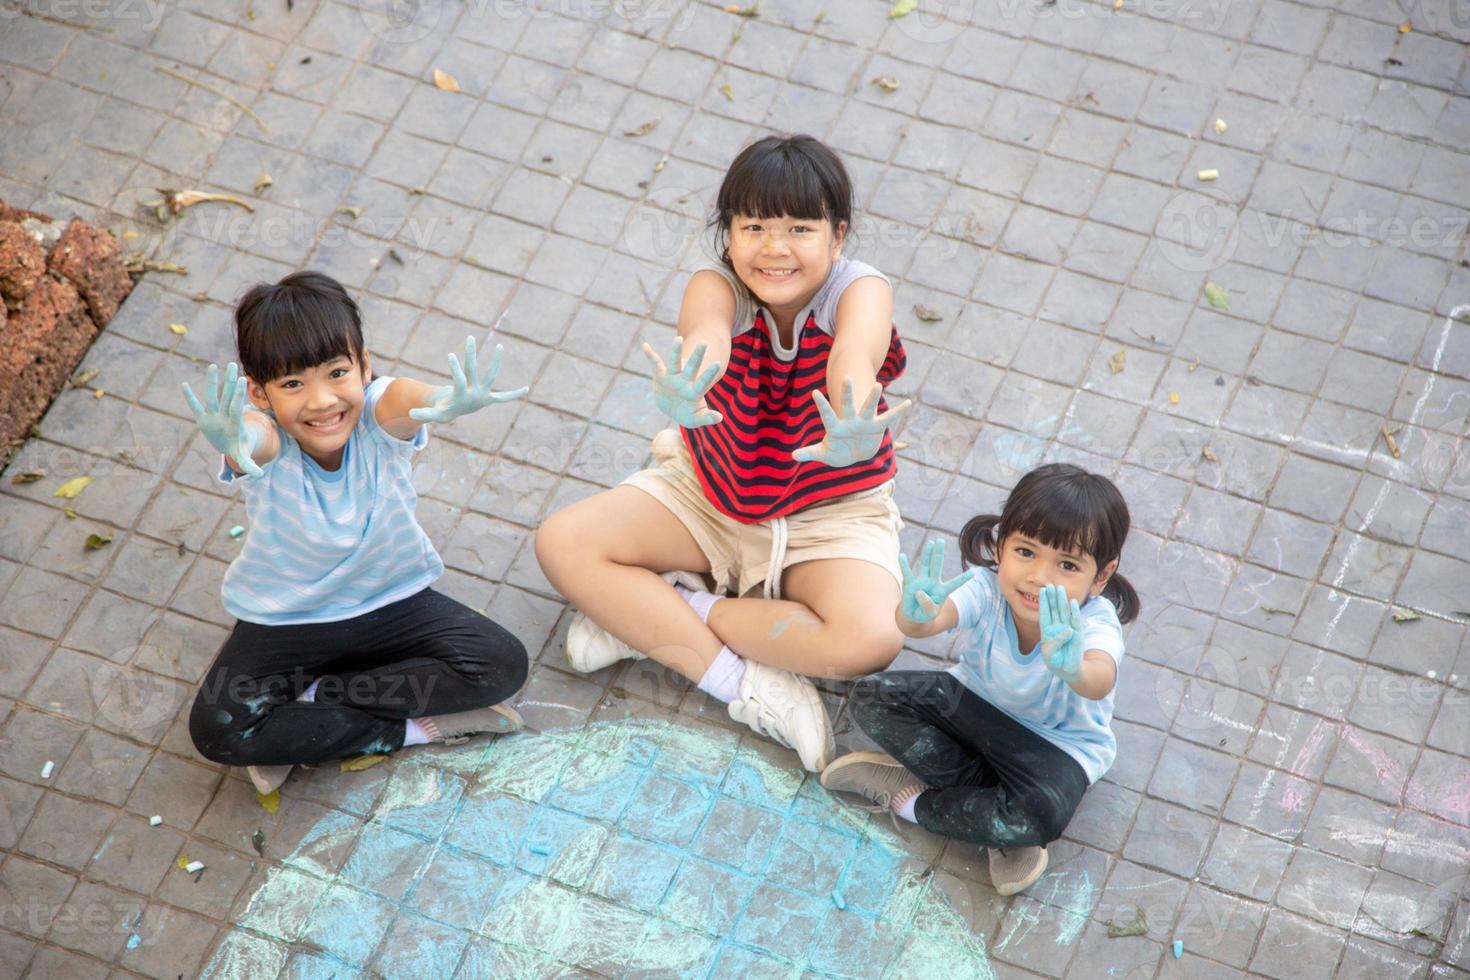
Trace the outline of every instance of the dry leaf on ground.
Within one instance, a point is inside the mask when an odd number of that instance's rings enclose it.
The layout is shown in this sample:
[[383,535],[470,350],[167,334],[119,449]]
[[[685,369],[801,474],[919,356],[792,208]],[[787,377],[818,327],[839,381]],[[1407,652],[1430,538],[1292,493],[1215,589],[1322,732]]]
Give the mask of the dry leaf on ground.
[[433,82],[436,87],[442,90],[453,93],[457,93],[461,92],[459,84],[453,75],[438,68],[433,69]]

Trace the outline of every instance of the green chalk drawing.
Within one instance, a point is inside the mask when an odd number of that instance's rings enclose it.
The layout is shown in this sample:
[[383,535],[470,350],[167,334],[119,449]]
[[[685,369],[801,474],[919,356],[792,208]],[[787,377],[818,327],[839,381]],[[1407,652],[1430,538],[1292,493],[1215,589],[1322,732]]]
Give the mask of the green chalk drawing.
[[222,939],[210,964],[211,975],[225,977],[275,977],[285,964],[288,954],[287,948],[262,937],[238,930],[232,930]]
[[[372,804],[358,798],[360,816],[329,809],[305,830],[280,865],[267,865],[246,895],[236,926],[222,937],[201,976],[212,978],[401,972],[413,962],[437,975],[518,976],[587,971],[613,976],[795,975],[861,965],[864,975],[994,977],[985,943],[924,862],[915,857],[888,823],[829,795],[779,753],[743,743],[732,730],[629,717],[565,731],[475,741],[449,751],[403,753]],[[1094,886],[1083,873],[1056,904],[1086,914]]]
[[267,871],[265,883],[252,896],[238,925],[252,932],[286,942],[292,942],[298,939],[317,902],[330,884],[329,880],[303,873],[292,868],[280,868]]

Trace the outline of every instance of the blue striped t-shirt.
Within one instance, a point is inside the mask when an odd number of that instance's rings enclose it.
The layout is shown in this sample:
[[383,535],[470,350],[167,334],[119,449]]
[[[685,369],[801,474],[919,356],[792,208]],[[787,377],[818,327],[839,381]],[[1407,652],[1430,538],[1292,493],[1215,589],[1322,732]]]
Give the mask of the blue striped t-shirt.
[[443,563],[415,517],[416,495],[411,483],[412,455],[427,444],[427,427],[421,426],[410,441],[396,438],[379,427],[374,414],[376,403],[393,379],[384,377],[373,380],[366,389],[362,413],[347,442],[339,469],[327,472],[278,426],[281,450],[257,479],[234,473],[223,459],[219,481],[244,487],[248,526],[244,547],[225,574],[221,592],[225,609],[239,620],[266,625],[332,622],[360,616],[429,587],[443,572]]
[[[1115,687],[1102,700],[1083,698],[1046,666],[1038,648],[1022,655],[1011,610],[999,590],[996,572],[982,567],[971,580],[951,595],[959,615],[958,627],[970,631],[957,664],[948,671],[981,697],[1071,755],[1084,768],[1090,785],[1107,771],[1116,756],[1116,741],[1111,729]],[[1120,664],[1124,651],[1122,627],[1111,601],[1097,595],[1081,606],[1084,650],[1102,650]]]

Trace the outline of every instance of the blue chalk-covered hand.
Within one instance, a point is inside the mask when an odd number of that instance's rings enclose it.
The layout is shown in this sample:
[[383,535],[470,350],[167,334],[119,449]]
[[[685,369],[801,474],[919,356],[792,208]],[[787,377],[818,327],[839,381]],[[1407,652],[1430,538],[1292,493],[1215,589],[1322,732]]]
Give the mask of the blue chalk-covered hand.
[[422,422],[444,423],[492,404],[506,402],[522,397],[530,390],[527,386],[510,391],[492,391],[491,387],[500,369],[503,349],[499,344],[495,347],[489,366],[482,378],[478,369],[475,339],[470,337],[466,340],[464,366],[453,353],[448,354],[453,384],[431,389],[425,396],[422,406],[409,411],[410,418]]
[[870,459],[880,450],[885,433],[909,407],[907,400],[879,415],[876,408],[883,389],[875,384],[860,409],[855,407],[853,381],[848,377],[843,384],[842,415],[835,412],[830,403],[820,390],[812,392],[827,433],[821,442],[802,447],[793,452],[793,458],[799,462],[816,461],[832,467],[847,466]]
[[973,567],[946,581],[942,577],[945,547],[943,541],[937,539],[927,543],[923,551],[919,567],[911,567],[907,555],[900,555],[903,576],[902,613],[909,620],[916,623],[932,622],[938,615],[946,599],[956,590],[970,580],[978,570]]
[[682,338],[675,337],[668,364],[661,359],[646,342],[641,347],[652,363],[655,404],[660,411],[683,428],[696,428],[719,423],[723,417],[720,413],[708,407],[705,397],[719,375],[722,365],[716,362],[700,370],[706,351],[706,344],[699,343],[686,361],[682,356]]
[[1080,682],[1084,655],[1082,635],[1083,627],[1079,604],[1074,600],[1069,600],[1063,588],[1058,585],[1044,586],[1039,597],[1039,612],[1042,654],[1046,667],[1070,685]]
[[244,422],[244,410],[247,399],[247,379],[240,375],[237,363],[228,363],[222,392],[219,382],[218,365],[212,364],[208,367],[206,401],[203,405],[186,381],[181,387],[199,428],[211,445],[234,462],[242,472],[252,477],[260,477],[264,471],[251,457],[259,438],[259,431]]

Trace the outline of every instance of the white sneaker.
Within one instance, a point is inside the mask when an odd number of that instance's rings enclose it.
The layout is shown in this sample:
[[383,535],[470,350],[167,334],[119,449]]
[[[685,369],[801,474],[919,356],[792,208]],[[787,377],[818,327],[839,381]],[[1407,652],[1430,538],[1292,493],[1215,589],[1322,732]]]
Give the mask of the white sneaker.
[[579,610],[574,616],[569,627],[566,642],[566,656],[573,668],[582,673],[591,673],[624,659],[644,659],[644,655],[635,650],[596,624]]
[[247,766],[247,774],[258,793],[262,795],[267,795],[278,788],[286,781],[294,766],[290,765],[278,766]]
[[794,673],[747,660],[737,699],[729,704],[728,709],[731,718],[795,751],[808,771],[821,772],[829,763],[835,747],[830,722],[819,694],[810,680]]
[[[582,673],[591,673],[624,659],[642,660],[646,657],[592,621],[578,610],[569,626],[566,642],[566,656],[573,668]],[[694,573],[675,571],[661,574],[661,578],[672,584],[678,584],[692,590],[705,590],[706,586],[702,578]]]

